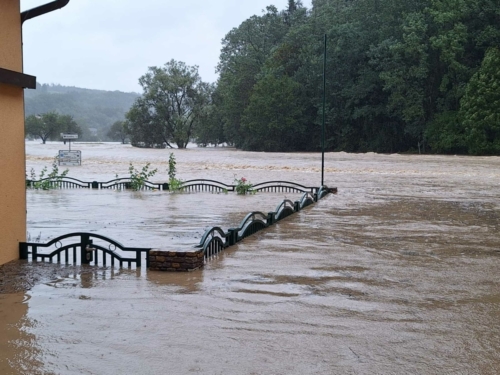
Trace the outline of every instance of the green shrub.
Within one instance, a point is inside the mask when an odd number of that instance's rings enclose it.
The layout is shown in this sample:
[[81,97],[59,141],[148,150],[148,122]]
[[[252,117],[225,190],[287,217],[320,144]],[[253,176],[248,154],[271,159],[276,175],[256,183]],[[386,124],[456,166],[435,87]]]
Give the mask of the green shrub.
[[180,191],[183,189],[182,184],[183,186],[183,181],[179,179],[176,178],[176,161],[174,153],[170,153],[169,156],[169,162],[168,160],[169,167],[168,171],[169,181],[169,190],[172,191]]
[[146,181],[157,173],[157,169],[149,170],[150,166],[150,163],[147,163],[140,171],[135,168],[131,162],[129,168],[129,172],[131,181],[130,184],[130,188],[135,191],[141,190],[143,188]]
[[235,178],[234,182],[236,183],[235,189],[237,193],[237,194],[241,195],[250,194],[255,194],[255,191],[253,190],[253,186],[246,178],[242,177],[238,179]]
[[62,179],[68,174],[69,170],[67,169],[60,173],[59,174],[58,161],[58,157],[56,156],[52,164],[52,168],[51,172],[47,174],[48,168],[44,166],[37,179],[35,169],[31,167],[30,173],[32,185],[30,186],[34,189],[48,190],[53,189],[60,188]]

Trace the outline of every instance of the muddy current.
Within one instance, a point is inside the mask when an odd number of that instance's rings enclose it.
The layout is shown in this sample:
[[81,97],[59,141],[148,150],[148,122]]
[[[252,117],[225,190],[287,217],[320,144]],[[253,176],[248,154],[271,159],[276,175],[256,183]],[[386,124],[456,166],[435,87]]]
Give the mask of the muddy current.
[[[325,157],[325,185],[338,188],[338,192],[226,250],[199,271],[188,273],[162,273],[138,269],[117,269],[14,262],[0,269],[0,374],[459,374],[500,374],[500,157],[484,157],[327,153]],[[69,190],[27,191],[29,237],[45,240],[74,231],[93,231],[116,239],[125,245],[180,249],[194,246],[206,228],[218,225],[225,229],[236,225],[249,211],[272,211],[283,198],[295,199],[299,196],[272,192],[240,197],[234,194],[172,194],[160,192]],[[309,186],[321,185],[321,155],[313,153],[274,154],[245,152],[227,148],[192,148],[174,151],[177,161],[177,176],[182,179],[207,178],[231,184],[235,178],[245,177],[252,183],[274,180],[289,180]],[[159,171],[152,181],[166,182],[169,150],[136,149],[124,144],[75,144],[71,148],[82,150],[83,166],[69,167],[69,176],[81,179],[103,181],[126,176],[130,161],[139,168],[148,162]],[[61,144],[26,143],[28,175],[50,165]]]

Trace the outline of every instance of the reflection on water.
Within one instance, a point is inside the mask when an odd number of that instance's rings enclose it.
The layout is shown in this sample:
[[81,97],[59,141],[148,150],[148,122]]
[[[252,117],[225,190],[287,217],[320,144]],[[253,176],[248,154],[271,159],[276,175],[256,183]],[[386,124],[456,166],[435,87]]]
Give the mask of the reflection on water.
[[28,331],[36,325],[36,321],[32,320],[27,317],[29,295],[22,293],[15,293],[11,294],[0,294],[0,374],[10,375],[25,374],[39,374],[44,365],[38,359],[40,352],[35,336]]
[[[362,374],[439,373],[496,374],[499,368],[500,330],[499,230],[500,226],[500,158],[328,153],[326,184],[340,188],[338,193],[221,253],[200,272],[177,274],[127,270],[80,268],[65,271],[60,266],[43,282],[38,282],[28,293],[31,299],[0,299],[0,310],[13,318],[0,330],[17,329],[7,345],[17,342],[23,349],[7,351],[3,359],[12,362],[18,352],[24,366],[33,366],[39,373],[70,374],[156,374],[160,373],[247,374]],[[172,230],[192,234],[206,225],[233,225],[249,210],[274,208],[281,198],[258,194],[232,204],[241,197],[216,195],[179,197],[150,193],[136,199],[126,192],[97,193],[65,192],[28,192],[30,226],[51,235],[63,226],[101,228],[92,222],[105,223],[100,211],[113,219],[115,232],[125,244],[134,239],[162,241],[161,229],[172,224]],[[256,182],[274,179],[287,179],[315,186],[318,155],[249,153],[227,149],[213,150],[190,149],[176,152],[180,178],[208,177],[230,183],[235,173]],[[93,167],[103,174],[126,165],[130,159],[139,162],[164,159],[169,150],[135,150],[125,146],[81,145],[85,165],[70,172],[91,175]],[[28,145],[28,166],[54,154],[38,145]],[[25,310],[9,313],[15,303],[22,303]],[[140,218],[138,228],[134,228],[130,215]]]

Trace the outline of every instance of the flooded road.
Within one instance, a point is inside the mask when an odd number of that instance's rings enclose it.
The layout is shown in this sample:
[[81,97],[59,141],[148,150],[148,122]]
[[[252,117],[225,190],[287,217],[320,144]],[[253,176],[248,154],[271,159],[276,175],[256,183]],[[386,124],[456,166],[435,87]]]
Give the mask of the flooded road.
[[[327,153],[325,184],[338,187],[340,193],[328,196],[316,204],[247,239],[208,262],[204,270],[184,274],[43,265],[28,291],[4,290],[0,297],[0,374],[478,374],[500,373],[500,276],[500,158]],[[67,229],[88,228],[104,235],[109,231],[123,243],[152,241],[160,246],[188,246],[207,226],[221,225],[226,229],[252,210],[272,210],[284,196],[259,194],[253,196],[115,192],[70,191],[28,192],[28,226],[32,235],[53,236]],[[295,181],[310,186],[319,186],[321,160],[318,154],[285,154],[251,153],[227,149],[192,149],[176,151],[178,178],[209,178],[228,183],[242,176],[254,183],[279,179]],[[161,170],[153,181],[165,181],[169,150],[133,150],[130,146],[74,144],[73,148],[82,150],[83,166],[70,168],[69,176],[89,180],[112,180],[116,174],[125,176],[130,161],[139,167],[148,162]],[[61,145],[28,143],[27,148],[27,168],[47,166]]]

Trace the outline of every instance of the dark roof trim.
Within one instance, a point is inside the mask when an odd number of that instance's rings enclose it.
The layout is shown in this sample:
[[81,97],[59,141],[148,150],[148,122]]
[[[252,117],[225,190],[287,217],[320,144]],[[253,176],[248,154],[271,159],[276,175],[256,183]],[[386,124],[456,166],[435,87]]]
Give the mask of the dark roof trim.
[[36,89],[36,77],[29,75],[9,70],[0,68],[0,84],[5,84],[12,85],[24,88]]
[[68,4],[70,0],[57,0],[52,2],[51,2],[29,10],[25,11],[21,13],[21,23],[24,23],[24,21],[28,20],[53,11],[62,8]]

